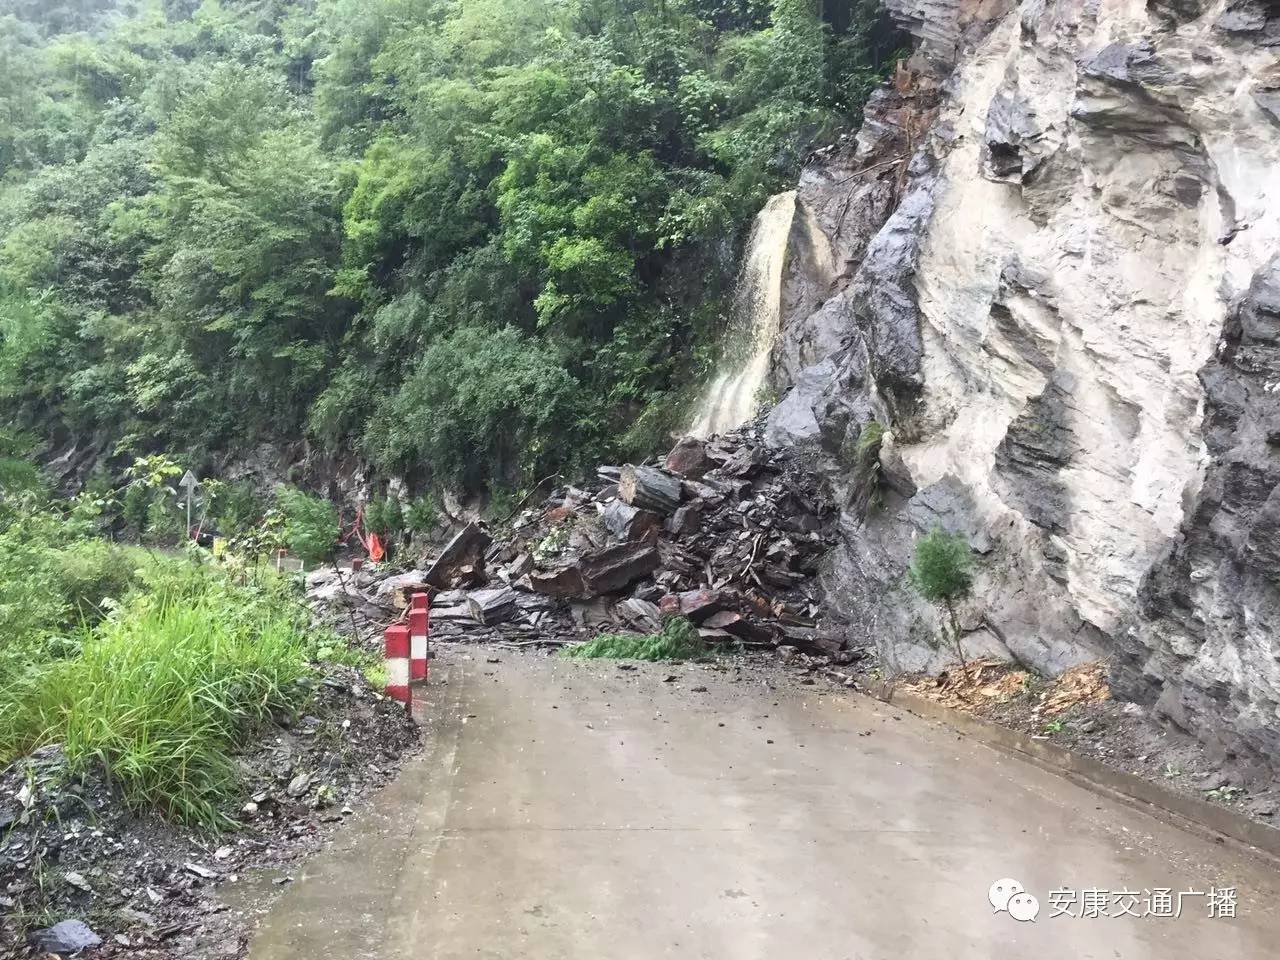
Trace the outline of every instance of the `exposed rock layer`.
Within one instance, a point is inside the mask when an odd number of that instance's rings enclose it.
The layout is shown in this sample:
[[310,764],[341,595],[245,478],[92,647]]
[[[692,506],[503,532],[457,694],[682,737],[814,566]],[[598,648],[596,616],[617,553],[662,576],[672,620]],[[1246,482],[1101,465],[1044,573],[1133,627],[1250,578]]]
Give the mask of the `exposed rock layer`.
[[[1023,0],[889,0],[890,12],[919,39],[918,52],[872,100],[859,135],[819,158],[802,176],[783,299],[786,316],[772,375],[787,392],[770,419],[772,440],[819,444],[847,497],[843,544],[829,590],[835,612],[893,668],[938,667],[937,614],[914,598],[902,580],[914,536],[936,524],[965,535],[982,557],[975,592],[961,619],[970,652],[1002,654],[1049,673],[1098,654],[1110,656],[1118,689],[1227,750],[1280,757],[1280,446],[1280,153],[1280,12],[1274,4],[1236,0]],[[862,430],[874,419],[887,429],[874,470],[860,461]]]

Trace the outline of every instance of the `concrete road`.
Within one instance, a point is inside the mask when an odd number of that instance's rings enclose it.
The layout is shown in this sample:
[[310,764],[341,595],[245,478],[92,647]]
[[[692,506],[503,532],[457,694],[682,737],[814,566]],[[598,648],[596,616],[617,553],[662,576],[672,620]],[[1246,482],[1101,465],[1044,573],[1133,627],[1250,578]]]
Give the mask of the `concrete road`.
[[[627,672],[608,662],[581,663],[455,647],[436,665],[423,714],[429,746],[381,796],[376,810],[346,827],[333,847],[315,857],[262,922],[250,951],[255,960],[454,958],[806,960],[1037,960],[1127,959],[1263,960],[1280,952],[1280,877],[1272,867],[1084,790],[1040,769],[872,700],[811,686],[775,670],[649,665]],[[1051,917],[1050,891],[1072,888],[1080,911],[1081,890],[1134,891],[1136,900],[1107,898],[1107,911],[1149,908],[1143,890],[1206,891],[1215,886],[1238,889],[1238,917],[1209,919],[1205,896],[1184,895],[1181,917]],[[988,905],[989,885],[1003,877],[1017,878],[1042,904],[1037,921],[1020,922]]]

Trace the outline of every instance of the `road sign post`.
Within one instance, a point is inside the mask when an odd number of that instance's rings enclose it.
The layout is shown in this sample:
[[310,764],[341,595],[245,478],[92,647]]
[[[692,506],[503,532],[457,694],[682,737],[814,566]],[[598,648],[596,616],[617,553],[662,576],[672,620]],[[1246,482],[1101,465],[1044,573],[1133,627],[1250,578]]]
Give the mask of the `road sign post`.
[[199,482],[191,471],[187,470],[178,484],[186,491],[186,525],[187,537],[191,537],[191,523],[193,494],[195,490],[199,485]]

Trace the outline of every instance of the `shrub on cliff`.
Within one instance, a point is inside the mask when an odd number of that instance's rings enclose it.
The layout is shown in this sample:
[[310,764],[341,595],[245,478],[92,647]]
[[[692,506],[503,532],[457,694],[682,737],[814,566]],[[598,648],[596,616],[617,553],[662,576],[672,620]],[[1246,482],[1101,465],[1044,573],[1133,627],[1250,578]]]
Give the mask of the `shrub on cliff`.
[[947,616],[947,624],[944,630],[954,647],[963,668],[967,669],[955,607],[956,603],[969,593],[972,582],[970,548],[965,537],[958,535],[949,535],[936,526],[929,534],[917,540],[912,561],[908,573],[909,580],[918,593],[926,600],[941,605]]

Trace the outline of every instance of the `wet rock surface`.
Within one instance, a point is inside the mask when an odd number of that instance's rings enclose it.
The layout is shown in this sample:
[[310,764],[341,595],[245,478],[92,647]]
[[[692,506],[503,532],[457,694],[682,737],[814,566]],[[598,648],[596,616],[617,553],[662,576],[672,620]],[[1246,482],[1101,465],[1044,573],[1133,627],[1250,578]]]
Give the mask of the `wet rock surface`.
[[[1212,460],[1192,506],[1165,558],[1153,566],[1141,585],[1142,616],[1133,632],[1122,637],[1115,671],[1120,689],[1186,729],[1207,730],[1209,746],[1226,760],[1249,754],[1280,758],[1280,663],[1275,632],[1280,623],[1280,397],[1273,392],[1280,379],[1280,258],[1272,258],[1258,273],[1229,316],[1213,358],[1200,374],[1205,388],[1205,443]],[[1234,692],[1248,691],[1243,702]]]
[[240,804],[226,811],[241,826],[216,835],[168,822],[154,813],[129,811],[98,770],[73,775],[59,746],[41,747],[0,774],[0,956],[82,955],[96,957],[232,957],[241,955],[248,932],[214,895],[222,887],[239,883],[247,873],[264,867],[281,868],[313,852],[376,789],[393,777],[403,757],[418,747],[419,734],[400,706],[376,694],[357,670],[327,665],[304,715],[272,726],[234,758],[248,789]]
[[[767,438],[816,450],[842,513],[826,591],[831,622],[846,627],[849,643],[875,650],[886,672],[943,671],[952,657],[937,646],[939,615],[903,585],[915,538],[933,526],[966,536],[979,557],[973,597],[959,613],[967,650],[1052,675],[1106,657],[1116,692],[1205,743],[1225,764],[1271,762],[1280,752],[1274,719],[1280,702],[1278,559],[1280,431],[1272,398],[1278,370],[1274,255],[1280,235],[1273,182],[1280,163],[1274,9],[1252,2],[1150,3],[1127,10],[1062,1],[976,4],[953,0],[889,0],[888,10],[917,40],[916,52],[869,102],[861,131],[813,159],[796,192],[796,219],[821,236],[792,237],[786,276],[795,278],[772,375],[784,395],[768,419]],[[884,436],[863,444],[868,428]]]

